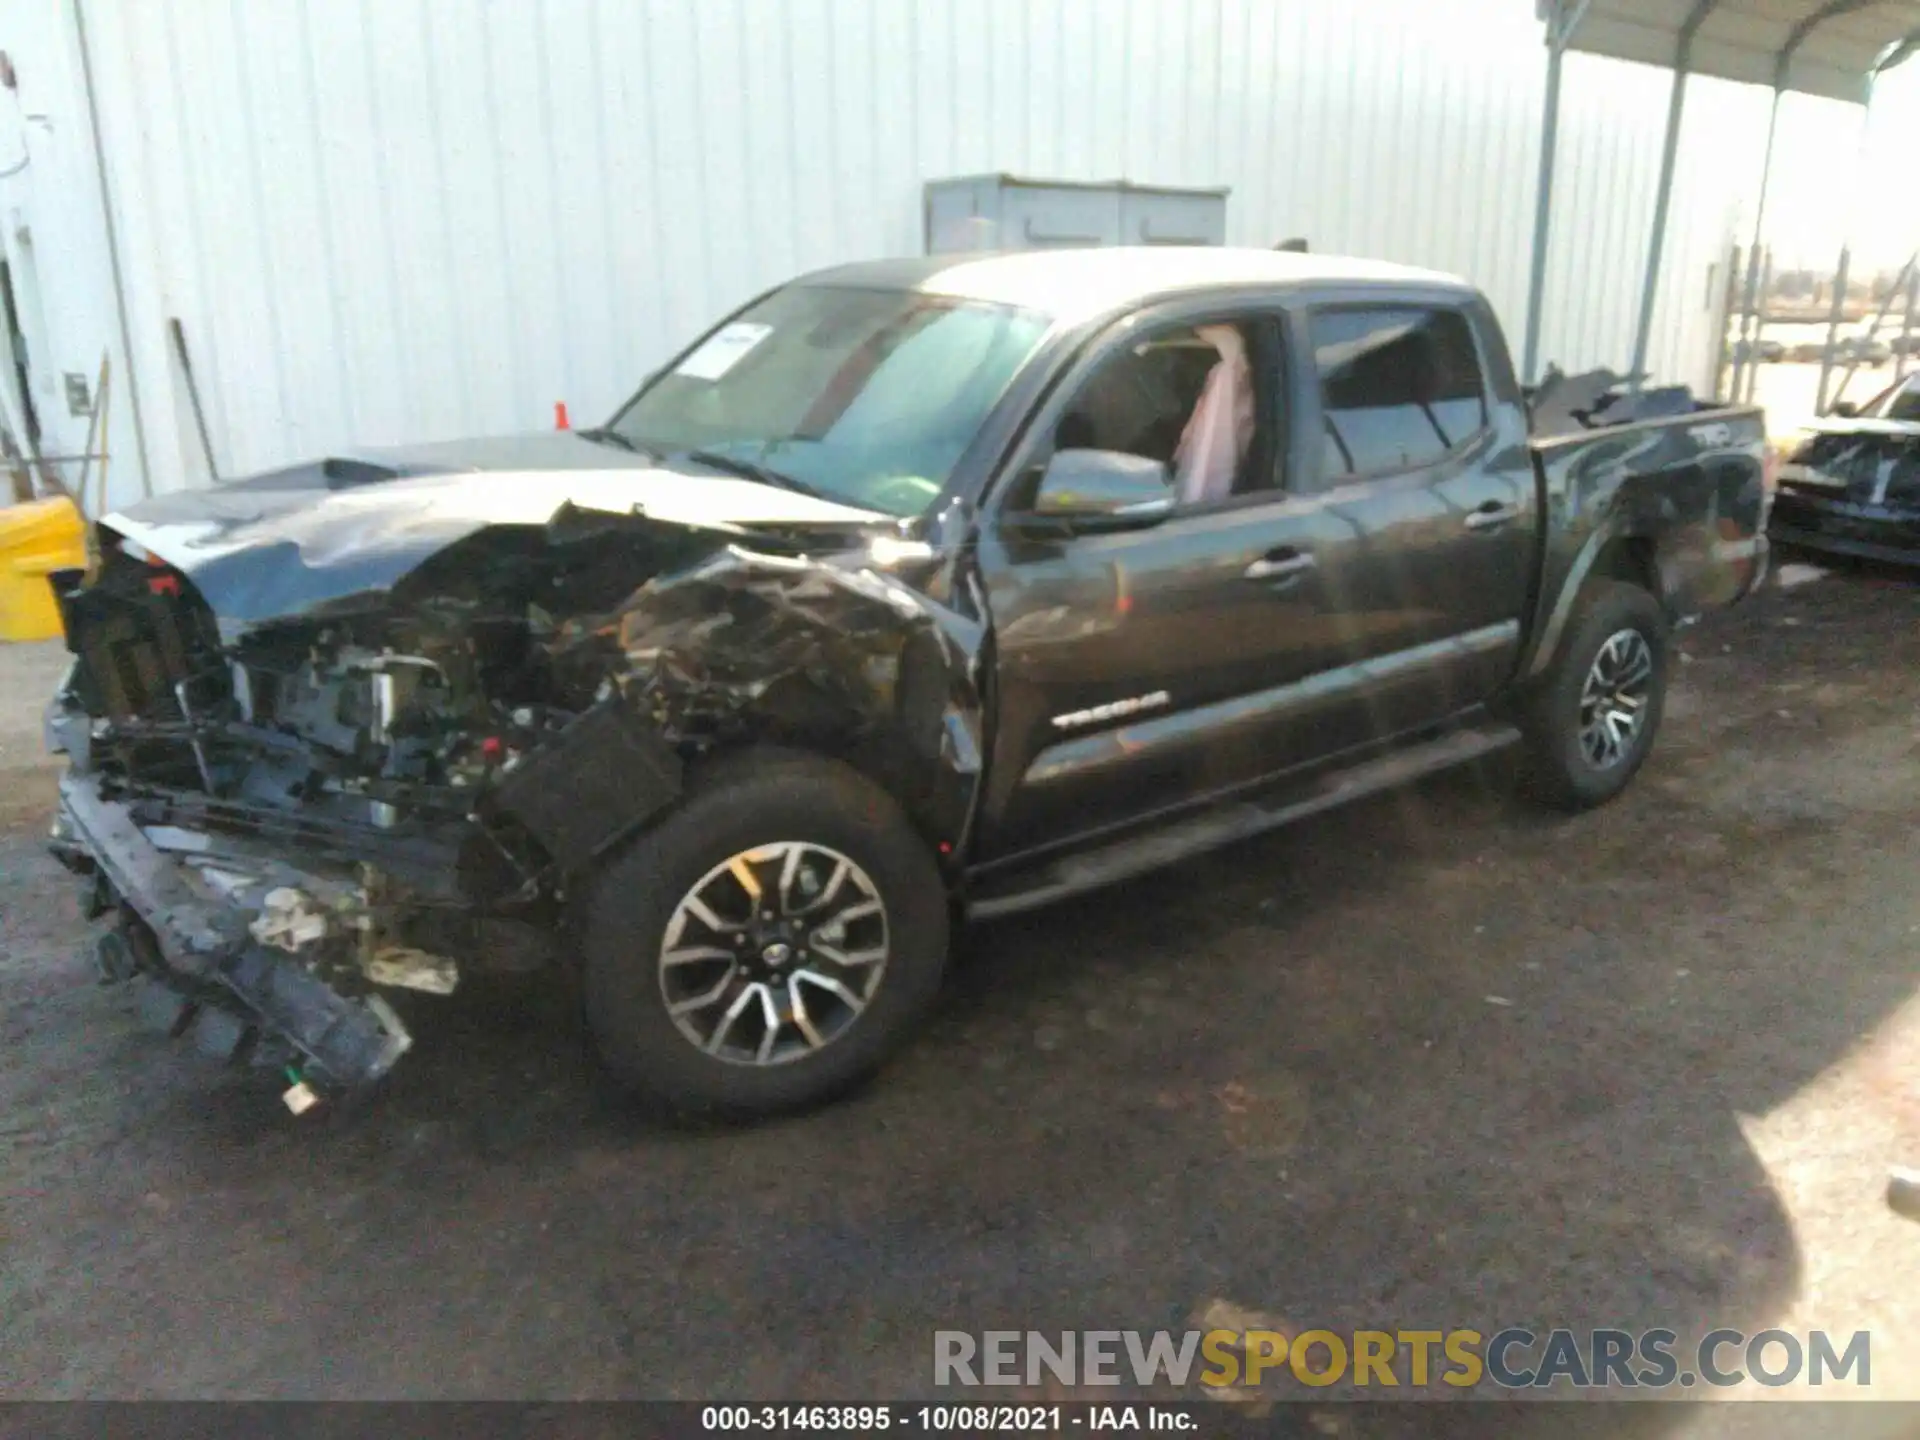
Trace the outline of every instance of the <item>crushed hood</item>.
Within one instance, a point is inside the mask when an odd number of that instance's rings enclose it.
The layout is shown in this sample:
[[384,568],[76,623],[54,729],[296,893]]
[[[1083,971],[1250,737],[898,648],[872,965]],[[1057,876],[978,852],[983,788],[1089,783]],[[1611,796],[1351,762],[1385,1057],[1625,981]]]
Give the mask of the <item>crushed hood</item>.
[[1867,417],[1840,418],[1836,417],[1823,417],[1804,427],[1811,434],[1885,436],[1920,438],[1920,421],[1882,419]]
[[1910,508],[1920,504],[1920,422],[1863,419],[1825,419],[1808,428],[1806,436],[1780,470],[1779,482],[1785,488],[1837,497],[1859,504]]
[[566,434],[479,440],[356,454],[277,471],[220,486],[165,494],[104,518],[102,526],[188,577],[228,634],[268,620],[319,611],[391,588],[430,557],[490,526],[544,526],[568,509],[638,515],[664,527],[741,534],[760,528],[844,528],[892,524],[892,517],[743,479],[671,468]]

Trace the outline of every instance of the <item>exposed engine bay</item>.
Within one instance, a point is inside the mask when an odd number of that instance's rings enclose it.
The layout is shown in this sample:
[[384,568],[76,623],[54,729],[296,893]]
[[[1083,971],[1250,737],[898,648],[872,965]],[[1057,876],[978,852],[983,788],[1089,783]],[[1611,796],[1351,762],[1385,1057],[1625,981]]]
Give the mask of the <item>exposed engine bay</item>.
[[388,560],[393,576],[332,578],[294,613],[253,620],[236,600],[218,614],[202,590],[233,598],[232,564],[196,574],[187,549],[164,556],[133,539],[139,527],[102,524],[95,571],[54,577],[75,664],[47,719],[49,747],[70,757],[53,848],[90,886],[88,910],[119,919],[99,945],[102,977],[158,986],[164,1026],[220,1056],[283,1069],[294,1110],[381,1078],[412,1042],[383,989],[447,994],[475,970],[539,970],[563,958],[567,900],[597,858],[675,800],[687,765],[717,746],[783,739],[862,757],[933,826],[958,830],[978,771],[968,666],[947,615],[878,564],[863,527],[697,527],[561,505],[546,525],[475,525],[448,547]]
[[1920,427],[1888,424],[1874,430],[1858,425],[1810,435],[1790,457],[1781,477],[1783,484],[1826,493],[1840,492],[1856,503],[1912,510],[1920,505]]
[[1837,419],[1823,422],[1784,458],[1769,533],[1781,543],[1901,565],[1920,565],[1920,423],[1875,419]]

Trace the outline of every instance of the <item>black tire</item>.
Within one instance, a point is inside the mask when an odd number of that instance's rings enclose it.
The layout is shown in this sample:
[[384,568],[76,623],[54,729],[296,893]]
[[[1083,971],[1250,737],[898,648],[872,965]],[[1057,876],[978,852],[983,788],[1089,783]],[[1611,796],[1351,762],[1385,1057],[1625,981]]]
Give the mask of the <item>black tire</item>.
[[[948,899],[943,879],[928,849],[893,799],[849,766],[820,757],[758,749],[727,758],[700,774],[669,818],[643,833],[604,867],[587,894],[581,933],[586,1020],[601,1062],[617,1087],[683,1113],[749,1118],[798,1109],[832,1098],[870,1075],[907,1036],[938,994],[948,949]],[[669,1012],[660,956],[675,909],[715,869],[749,850],[784,842],[822,846],[851,861],[878,892],[886,934],[885,958],[863,1009],[815,1051],[772,1065],[719,1058],[702,1050]],[[718,960],[723,984],[743,973]]]
[[[1521,718],[1528,749],[1527,788],[1539,799],[1564,810],[1585,810],[1608,802],[1626,788],[1650,751],[1661,721],[1670,662],[1669,629],[1659,602],[1643,588],[1620,580],[1592,581],[1578,603],[1551,669],[1528,701]],[[1598,762],[1583,741],[1582,695],[1604,647],[1624,632],[1638,634],[1652,660],[1639,724],[1615,758]]]

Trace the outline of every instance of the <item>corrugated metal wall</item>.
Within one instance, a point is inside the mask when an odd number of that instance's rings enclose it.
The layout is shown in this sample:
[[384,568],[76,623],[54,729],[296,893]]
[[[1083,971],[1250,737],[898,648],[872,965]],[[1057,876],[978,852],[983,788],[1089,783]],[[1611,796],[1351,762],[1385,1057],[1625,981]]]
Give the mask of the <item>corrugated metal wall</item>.
[[[1488,289],[1511,328],[1523,320],[1543,65],[1539,26],[1521,0],[343,0],[89,0],[98,89],[157,488],[205,477],[164,327],[179,316],[204,385],[217,460],[228,475],[339,447],[546,426],[560,398],[581,424],[604,417],[649,368],[718,314],[794,272],[857,257],[920,251],[922,182],[973,171],[1230,187],[1229,240],[1261,246],[1302,234],[1318,249],[1409,261],[1467,274]],[[1667,91],[1663,73],[1577,56],[1569,59],[1557,226],[1543,353],[1568,365],[1628,358]],[[1707,277],[1726,237],[1729,202],[1757,171],[1757,137],[1747,128],[1737,156],[1695,138],[1756,107],[1744,91],[1696,83],[1653,359],[1663,374],[1703,381],[1710,349]]]

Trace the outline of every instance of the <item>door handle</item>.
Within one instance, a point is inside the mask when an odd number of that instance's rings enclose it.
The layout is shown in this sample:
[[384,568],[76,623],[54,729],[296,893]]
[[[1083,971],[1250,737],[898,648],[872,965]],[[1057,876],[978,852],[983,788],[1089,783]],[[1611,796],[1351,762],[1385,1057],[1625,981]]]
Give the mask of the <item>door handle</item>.
[[1466,528],[1477,531],[1496,528],[1506,524],[1517,518],[1520,512],[1519,507],[1490,501],[1468,515],[1464,521]]
[[1255,581],[1283,580],[1297,577],[1314,568],[1316,563],[1312,555],[1291,550],[1275,551],[1255,561],[1245,569],[1244,578]]

